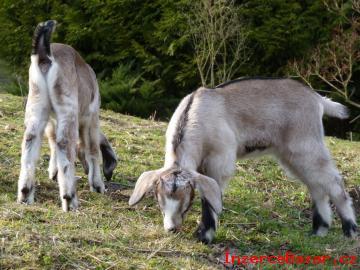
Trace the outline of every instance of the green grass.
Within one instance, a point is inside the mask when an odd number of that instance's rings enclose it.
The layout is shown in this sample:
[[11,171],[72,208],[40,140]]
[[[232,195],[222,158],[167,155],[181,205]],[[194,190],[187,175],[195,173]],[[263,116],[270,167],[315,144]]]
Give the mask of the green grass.
[[[283,255],[288,250],[297,255],[328,255],[335,258],[345,255],[360,255],[360,239],[350,240],[343,237],[337,215],[328,236],[321,238],[308,236],[311,229],[311,204],[309,195],[303,185],[287,178],[271,158],[241,161],[237,163],[237,172],[224,197],[224,210],[220,218],[220,224],[214,243],[208,246],[198,243],[192,235],[201,212],[198,197],[184,224],[182,232],[175,234],[166,234],[162,227],[162,217],[155,202],[151,196],[134,208],[129,207],[127,201],[137,177],[144,171],[161,167],[163,161],[164,135],[167,123],[139,119],[106,111],[101,111],[101,126],[119,155],[119,163],[112,181],[121,183],[122,189],[103,195],[90,193],[85,176],[78,165],[78,175],[84,176],[77,188],[81,206],[78,211],[67,213],[61,211],[56,182],[47,179],[48,150],[46,141],[38,164],[37,176],[38,182],[35,205],[28,206],[15,203],[21,151],[21,142],[23,130],[23,119],[22,98],[0,93],[0,269],[223,269],[224,249],[228,248],[238,255]],[[327,143],[345,180],[347,188],[356,199],[355,206],[359,209],[360,159],[360,143],[327,138]],[[279,265],[257,264],[251,269],[279,269]],[[334,269],[331,263],[326,266],[313,266],[313,269]],[[287,265],[281,269],[304,269]],[[345,266],[337,269],[349,269]]]

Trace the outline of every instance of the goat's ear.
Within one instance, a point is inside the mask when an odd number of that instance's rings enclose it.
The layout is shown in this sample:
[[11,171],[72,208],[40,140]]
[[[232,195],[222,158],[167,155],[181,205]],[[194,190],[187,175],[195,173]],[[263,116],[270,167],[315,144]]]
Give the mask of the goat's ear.
[[222,194],[220,188],[218,184],[214,179],[201,174],[196,174],[196,176],[193,180],[192,182],[195,188],[199,191],[202,198],[206,199],[216,213],[216,214],[220,214],[222,210]]
[[103,160],[103,172],[105,177],[107,181],[110,181],[112,177],[114,169],[116,168],[117,164],[117,159],[116,155],[111,146],[109,142],[104,134],[100,132],[100,149],[102,154]]
[[157,179],[159,179],[160,175],[160,174],[162,170],[158,170],[143,172],[137,181],[133,192],[129,200],[129,205],[132,206],[136,204],[144,197],[145,193],[152,189]]

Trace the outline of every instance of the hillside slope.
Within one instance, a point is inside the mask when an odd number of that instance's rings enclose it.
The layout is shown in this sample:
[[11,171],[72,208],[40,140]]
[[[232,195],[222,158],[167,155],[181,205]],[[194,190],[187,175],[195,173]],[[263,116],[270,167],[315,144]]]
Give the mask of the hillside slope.
[[[306,189],[299,183],[286,177],[274,161],[269,158],[241,161],[237,163],[237,173],[224,197],[224,211],[220,218],[220,226],[214,243],[208,246],[198,243],[192,235],[201,209],[198,198],[184,225],[182,232],[175,234],[167,234],[163,232],[161,215],[155,202],[151,196],[134,208],[129,208],[127,202],[135,181],[142,171],[158,168],[162,165],[166,123],[144,120],[107,111],[101,111],[101,124],[103,131],[107,134],[119,157],[119,162],[113,181],[119,183],[120,190],[113,190],[104,195],[90,193],[86,178],[79,165],[77,174],[83,176],[78,185],[78,194],[81,204],[78,211],[67,213],[61,211],[56,182],[47,179],[48,151],[46,141],[38,165],[37,175],[38,183],[36,194],[36,203],[30,206],[16,204],[16,189],[19,170],[21,141],[23,130],[23,117],[22,98],[0,93],[0,269],[219,269],[224,268],[224,251],[227,247],[238,255],[262,255],[285,254],[286,250],[298,255],[328,255],[335,258],[345,255],[356,255],[360,257],[360,240],[348,240],[343,237],[338,218],[334,219],[334,224],[328,235],[324,238],[312,237],[308,235],[311,228],[311,202]],[[355,203],[359,218],[360,174],[360,143],[327,138],[327,143],[345,179],[347,188],[356,199]],[[253,269],[270,269],[274,265],[268,264],[256,264]],[[300,269],[292,265],[286,265],[283,269]],[[332,262],[324,269],[331,269]],[[345,266],[337,269],[349,269]]]

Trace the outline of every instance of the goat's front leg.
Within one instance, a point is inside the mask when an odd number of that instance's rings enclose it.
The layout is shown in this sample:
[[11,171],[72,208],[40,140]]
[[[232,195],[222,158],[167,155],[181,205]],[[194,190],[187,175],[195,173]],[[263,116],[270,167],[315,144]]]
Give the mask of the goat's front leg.
[[58,114],[57,124],[56,141],[56,154],[58,173],[58,181],[60,193],[60,197],[62,204],[62,208],[65,212],[71,209],[75,209],[78,207],[78,203],[76,191],[75,164],[76,152],[76,146],[78,138],[78,124],[76,114],[75,112],[66,115],[62,114]]
[[18,191],[17,202],[31,204],[34,202],[35,185],[35,169],[40,153],[41,143],[44,130],[48,120],[49,108],[46,94],[41,97],[41,92],[36,89],[34,90],[35,85],[31,86],[25,115],[25,127],[26,127],[22,143],[21,169],[18,184]]
[[195,233],[195,234],[199,240],[200,241],[206,244],[207,244],[211,243],[215,235],[218,217],[214,210],[212,208],[208,201],[206,199],[202,198],[201,200],[202,204],[202,213],[201,222]]
[[92,116],[92,124],[90,128],[89,148],[89,182],[91,191],[95,191],[103,194],[105,190],[105,186],[102,179],[100,169],[100,140],[99,135],[100,137],[99,120],[97,114]]
[[102,193],[104,192],[105,188],[104,184],[101,177],[99,161],[99,132],[98,119],[91,120],[92,118],[86,121],[82,121],[83,124],[80,128],[80,142],[78,146],[78,156],[83,166],[85,171],[88,175],[88,181],[90,186],[90,190]]
[[[234,152],[232,148],[228,149],[225,148],[223,153],[219,153],[214,155],[209,155],[206,159],[203,164],[203,173],[217,182],[223,195],[230,176],[232,175],[235,170],[236,152]],[[196,235],[198,239],[204,243],[210,243],[214,238],[218,220],[218,216],[209,203],[209,202],[202,198],[202,215],[201,222],[199,226],[196,231]]]

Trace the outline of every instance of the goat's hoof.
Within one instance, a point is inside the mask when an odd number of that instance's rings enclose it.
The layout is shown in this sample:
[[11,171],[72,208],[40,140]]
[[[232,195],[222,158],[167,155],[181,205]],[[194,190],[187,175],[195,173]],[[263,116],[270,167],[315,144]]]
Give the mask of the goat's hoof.
[[29,186],[31,187],[24,186],[20,191],[18,194],[18,198],[17,199],[18,203],[33,204],[34,200],[34,186]]
[[100,184],[94,184],[90,186],[90,190],[93,192],[102,193],[104,193],[105,189],[105,185],[102,183]]
[[318,236],[323,237],[327,235],[329,228],[324,226],[320,226],[316,229],[313,229],[311,233],[311,235],[316,236]]
[[353,221],[349,220],[343,220],[342,223],[342,229],[345,236],[350,238],[354,238],[356,237],[358,233],[357,232],[357,226]]
[[215,230],[212,228],[205,229],[204,227],[200,225],[198,228],[194,233],[198,240],[205,244],[210,244],[214,238],[215,234]]
[[77,209],[79,204],[77,198],[76,194],[74,193],[72,194],[66,194],[62,196],[62,208],[64,212],[67,212],[71,210],[75,210]]
[[49,179],[54,181],[57,182],[57,178],[58,172],[57,170],[53,172],[49,172]]

